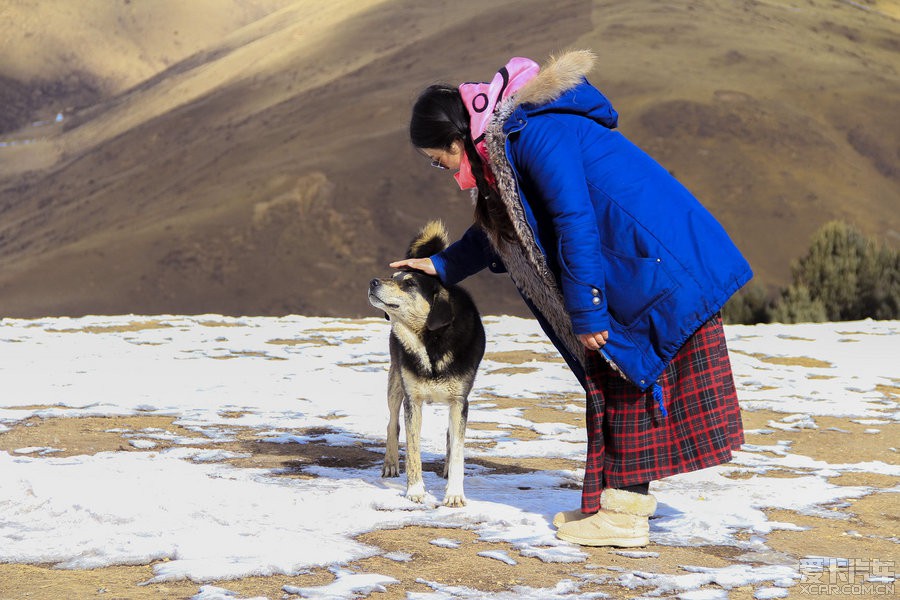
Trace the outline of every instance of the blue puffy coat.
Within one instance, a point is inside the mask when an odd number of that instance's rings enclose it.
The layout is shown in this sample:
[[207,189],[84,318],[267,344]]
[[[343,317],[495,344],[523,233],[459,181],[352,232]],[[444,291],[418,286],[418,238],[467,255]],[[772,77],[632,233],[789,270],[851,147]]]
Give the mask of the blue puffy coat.
[[618,116],[608,100],[583,77],[593,62],[591,54],[571,53],[558,58],[515,95],[499,105],[486,135],[491,167],[497,178],[499,191],[520,237],[517,246],[495,247],[476,225],[458,241],[432,259],[442,281],[452,284],[486,267],[498,272],[507,269],[539,321],[583,384],[584,351],[574,334],[610,331],[605,354],[640,389],[650,388],[685,341],[753,276],[750,267],[717,220],[664,168],[615,129]]

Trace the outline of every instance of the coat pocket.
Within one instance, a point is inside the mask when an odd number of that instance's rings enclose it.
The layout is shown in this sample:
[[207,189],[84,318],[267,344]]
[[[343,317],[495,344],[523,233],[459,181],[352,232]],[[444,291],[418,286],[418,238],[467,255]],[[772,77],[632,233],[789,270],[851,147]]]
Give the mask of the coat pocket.
[[678,284],[668,271],[663,259],[655,257],[640,257],[624,255],[602,246],[602,252],[606,263],[605,276],[605,288],[610,315],[627,329],[655,305],[674,291]]

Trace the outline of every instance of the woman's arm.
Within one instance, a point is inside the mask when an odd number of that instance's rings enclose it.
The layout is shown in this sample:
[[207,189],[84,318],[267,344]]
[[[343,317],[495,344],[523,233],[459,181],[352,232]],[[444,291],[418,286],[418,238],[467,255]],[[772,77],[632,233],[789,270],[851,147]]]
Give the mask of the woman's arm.
[[499,260],[494,254],[482,229],[478,225],[473,225],[465,232],[461,238],[442,251],[428,258],[398,260],[389,264],[393,268],[407,267],[419,270],[431,275],[437,275],[445,285],[453,285],[489,266],[496,272],[503,270],[498,266]]

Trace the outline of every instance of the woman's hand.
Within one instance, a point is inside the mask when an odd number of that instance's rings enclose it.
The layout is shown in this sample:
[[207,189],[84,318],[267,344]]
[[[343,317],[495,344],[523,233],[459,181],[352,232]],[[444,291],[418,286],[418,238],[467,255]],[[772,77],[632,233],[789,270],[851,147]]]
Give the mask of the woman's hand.
[[405,267],[421,271],[429,275],[438,275],[430,258],[413,258],[393,262],[388,265],[392,268],[400,268]]
[[605,345],[608,339],[608,331],[604,331],[600,332],[587,334],[578,334],[578,337],[581,342],[587,349],[595,351],[600,349],[604,345]]

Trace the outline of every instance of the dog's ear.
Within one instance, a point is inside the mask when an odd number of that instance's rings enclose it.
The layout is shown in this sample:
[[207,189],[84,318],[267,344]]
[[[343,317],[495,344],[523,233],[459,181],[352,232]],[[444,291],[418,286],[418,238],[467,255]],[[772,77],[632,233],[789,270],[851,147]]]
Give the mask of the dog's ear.
[[441,287],[435,295],[429,314],[426,321],[426,328],[431,331],[442,328],[450,324],[453,320],[452,307],[450,302],[449,293],[445,288]]

